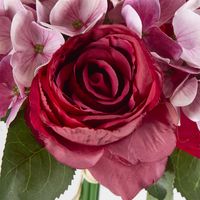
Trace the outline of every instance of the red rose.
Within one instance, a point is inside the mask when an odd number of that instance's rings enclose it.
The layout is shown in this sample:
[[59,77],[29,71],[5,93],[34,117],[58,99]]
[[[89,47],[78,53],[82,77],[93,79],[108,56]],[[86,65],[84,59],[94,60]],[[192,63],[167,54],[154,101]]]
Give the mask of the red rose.
[[95,178],[113,192],[127,200],[132,199],[141,188],[146,187],[158,179],[163,173],[168,156],[173,150],[175,146],[175,138],[174,111],[170,104],[159,102],[161,91],[161,76],[155,63],[140,38],[123,25],[102,25],[94,28],[89,32],[69,39],[55,54],[49,64],[41,69],[33,81],[29,97],[28,120],[36,137],[57,160],[67,165],[77,168],[88,168]]

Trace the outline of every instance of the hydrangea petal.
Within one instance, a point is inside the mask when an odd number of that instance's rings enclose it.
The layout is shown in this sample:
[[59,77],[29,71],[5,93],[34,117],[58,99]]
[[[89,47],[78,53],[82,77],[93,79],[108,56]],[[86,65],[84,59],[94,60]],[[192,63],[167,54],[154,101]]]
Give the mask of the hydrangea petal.
[[27,97],[20,98],[22,97],[18,97],[12,106],[11,110],[7,119],[6,122],[7,127],[9,127],[12,121],[16,118],[17,114],[19,111],[22,105],[26,98]]
[[79,0],[75,1],[71,0],[66,0],[64,1],[58,1],[52,10],[50,14],[50,21],[51,25],[52,25],[58,29],[63,33],[68,35],[71,36],[82,33],[83,32],[89,27],[93,26],[103,15],[107,10],[107,1],[105,0],[98,0],[94,1],[86,0]]
[[37,16],[37,20],[40,22],[49,22],[49,16],[52,9],[58,0],[47,0],[39,1],[41,0],[36,0],[36,6]]
[[176,11],[177,10],[187,1],[185,0],[160,0],[161,14],[160,21],[159,19],[159,24],[163,24],[168,21],[172,18],[173,18],[174,15]]
[[6,54],[11,50],[12,46],[10,36],[10,32],[11,22],[9,18],[8,17],[0,16],[0,28],[1,26],[0,33],[0,54]]
[[140,17],[142,22],[143,27],[143,31],[145,31],[153,25],[158,22],[158,21],[160,17],[160,7],[159,0],[148,0],[150,1],[144,0],[125,0],[124,2],[124,6],[127,5],[131,5],[136,11]]
[[144,39],[151,51],[155,52],[160,56],[166,58],[174,59],[177,60],[180,58],[182,51],[182,49],[180,45],[179,44],[164,33],[157,27],[153,27],[148,30],[147,34],[145,34]]
[[177,40],[183,51],[181,57],[184,60],[193,67],[200,68],[200,36],[199,38],[200,32],[200,26],[196,25],[200,23],[200,16],[191,10],[183,9],[175,14],[173,21],[174,32],[176,36]]
[[179,107],[186,106],[192,103],[194,100],[197,94],[198,85],[198,81],[195,77],[193,78],[187,78],[177,87],[172,96],[170,99],[172,104],[175,106]]
[[5,56],[0,62],[0,75],[1,73],[0,80],[0,118],[6,115],[7,112],[13,100],[14,96],[15,95],[13,90],[15,86],[15,82],[14,81],[12,72],[12,68],[10,64],[10,56]]
[[138,14],[135,10],[134,8],[129,5],[127,5],[122,8],[122,16],[124,17],[127,27],[133,31],[141,38],[142,36],[142,22],[139,15]]
[[197,94],[194,100],[191,104],[187,106],[182,108],[182,110],[187,117],[191,120],[195,122],[196,122],[200,121],[200,86],[198,83],[198,87]]
[[[42,65],[46,64],[51,58],[51,56],[64,42],[64,38],[59,32],[45,28],[33,21],[34,19],[32,14],[29,10],[24,12],[21,12],[16,14],[13,20],[11,31],[11,36],[13,43],[14,48],[16,52],[13,55],[11,61],[13,66],[14,72],[14,76],[17,82],[21,85],[28,87],[30,86],[36,69]],[[35,48],[38,46],[39,50]]]
[[4,0],[0,0],[0,16],[5,16],[4,2]]
[[31,12],[25,11],[17,13],[13,19],[11,27],[11,40],[15,51],[26,51],[33,52],[33,47],[31,39],[32,34],[30,28],[31,22],[34,21],[34,18]]
[[6,13],[9,17],[11,20],[17,12],[21,11],[25,11],[25,8],[20,0],[15,0],[15,2],[12,1],[14,0],[4,0],[4,4],[6,12]]
[[26,87],[30,87],[31,85],[31,83],[34,77],[34,73],[37,67],[38,67],[43,64],[48,62],[49,60],[49,58],[44,55],[39,55],[41,54],[35,55],[31,52],[32,53],[26,52],[17,52],[13,54],[11,59],[11,63],[13,67],[13,71],[15,78],[19,84],[20,84]]

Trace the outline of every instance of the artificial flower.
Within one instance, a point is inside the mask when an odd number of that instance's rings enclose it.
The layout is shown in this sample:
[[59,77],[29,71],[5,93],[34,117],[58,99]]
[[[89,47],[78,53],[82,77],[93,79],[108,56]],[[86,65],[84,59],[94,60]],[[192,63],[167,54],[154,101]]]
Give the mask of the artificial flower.
[[[177,60],[179,59],[182,52],[182,50],[180,46],[173,38],[169,37],[166,33],[161,30],[161,28],[169,17],[172,17],[171,12],[165,13],[165,21],[162,17],[161,11],[163,10],[161,6],[163,6],[162,1],[156,0],[147,1],[145,0],[125,0],[122,10],[122,14],[128,27],[135,32],[141,37],[143,38],[150,50],[150,51],[155,52],[162,57]],[[182,5],[184,1],[180,0],[178,4],[173,1],[169,4],[171,8],[167,8],[174,10],[178,9],[178,5]]]
[[177,40],[183,51],[181,55],[181,58],[185,61],[191,66],[195,68],[200,68],[200,56],[199,58],[200,50],[200,36],[199,38],[200,32],[200,26],[197,25],[200,23],[200,16],[198,12],[198,8],[200,7],[200,1],[198,0],[191,0],[178,9],[173,19],[173,22],[174,32],[176,36]]
[[[49,17],[50,26],[49,24],[43,23],[44,25],[60,31],[60,32],[69,36],[73,36],[78,34],[83,33],[91,28],[103,17],[107,10],[108,4],[107,5],[107,0],[97,0],[93,1],[87,0],[58,0],[50,12]],[[45,6],[45,1],[40,7],[38,2],[38,7],[40,10],[37,10],[40,14],[37,16],[42,16],[41,12],[46,13],[47,16],[49,12],[49,8],[44,8]],[[47,17],[41,17],[46,20]],[[43,11],[41,11],[41,10],[43,7]],[[43,4],[43,6],[41,9],[41,7]],[[53,3],[53,1],[50,2]]]
[[171,104],[161,100],[162,79],[159,68],[142,41],[137,35],[124,26],[120,25],[104,25],[97,26],[87,33],[71,38],[55,53],[50,63],[40,69],[33,81],[29,97],[27,116],[27,120],[37,140],[60,162],[76,168],[88,168],[91,173],[99,182],[107,187],[116,194],[121,196],[125,200],[130,200],[143,188],[155,182],[163,173],[168,157],[172,152],[176,143],[175,134],[177,119],[176,113]]
[[2,76],[0,78],[0,97],[1,101],[0,102],[0,119],[6,116],[8,109],[11,109],[10,113],[7,119],[7,126],[9,126],[16,116],[20,108],[26,97],[25,98],[25,94],[20,95],[19,92],[18,88],[15,82],[13,77],[12,68],[10,64],[10,56],[5,56],[0,62],[0,74],[2,74]]
[[45,64],[50,60],[53,53],[64,43],[64,39],[62,35],[57,31],[48,29],[41,26],[35,22],[32,12],[25,10],[27,11],[18,12],[14,17],[12,22],[11,31],[11,38],[14,50],[15,51],[11,58],[11,64],[13,67],[13,71],[16,81],[21,85],[25,87],[30,87],[36,69]]

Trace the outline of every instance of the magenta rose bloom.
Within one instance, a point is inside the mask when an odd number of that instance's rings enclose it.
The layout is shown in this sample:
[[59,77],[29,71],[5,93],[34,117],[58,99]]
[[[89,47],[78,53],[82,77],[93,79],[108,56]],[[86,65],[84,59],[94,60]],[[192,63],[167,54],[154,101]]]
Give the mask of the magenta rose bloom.
[[101,25],[84,34],[69,39],[54,55],[50,63],[39,70],[32,84],[29,99],[27,117],[28,122],[31,127],[36,138],[57,160],[66,165],[76,168],[87,168],[100,183],[107,187],[114,193],[121,196],[125,200],[130,200],[143,188],[148,186],[154,182],[163,174],[168,156],[171,154],[176,144],[175,133],[176,114],[172,106],[161,99],[162,78],[157,65],[139,37],[123,25]]

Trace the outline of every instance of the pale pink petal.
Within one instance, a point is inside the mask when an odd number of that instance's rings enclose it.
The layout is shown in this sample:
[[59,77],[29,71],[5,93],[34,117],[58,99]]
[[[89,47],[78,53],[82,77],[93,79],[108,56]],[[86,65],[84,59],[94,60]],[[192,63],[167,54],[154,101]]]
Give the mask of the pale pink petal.
[[200,85],[198,85],[197,95],[196,96],[194,100],[191,104],[187,106],[182,108],[182,110],[187,117],[191,120],[195,122],[196,122],[200,121]]
[[136,11],[133,7],[129,5],[125,5],[122,9],[122,13],[121,11],[123,17],[124,17],[127,27],[137,34],[141,39],[142,36],[142,22],[140,18],[140,17]]
[[52,10],[50,14],[50,21],[51,25],[54,25],[51,27],[55,27],[63,33],[68,35],[71,36],[76,35],[82,33],[88,29],[88,27],[90,28],[106,13],[107,9],[107,0],[98,0],[94,1],[88,0],[76,0],[78,1],[70,0],[66,0],[62,1],[58,1]]
[[200,16],[191,10],[184,9],[178,12],[177,12],[173,20],[174,33],[175,33],[178,42],[182,48],[183,50],[181,57],[184,60],[193,67],[200,68],[200,26],[197,24],[200,24]]
[[164,171],[167,160],[166,158],[162,160],[157,162],[147,163],[139,163],[135,165],[131,165],[130,163],[126,163],[125,161],[121,160],[114,155],[108,152],[106,152],[95,166],[89,169],[90,172],[98,182],[106,187],[110,190],[115,194],[121,196],[123,200],[132,200],[141,189],[145,188],[150,185],[157,181],[162,175]]
[[31,26],[31,22],[34,21],[34,18],[31,12],[27,11],[22,11],[24,12],[18,12],[13,19],[11,27],[11,40],[15,51],[28,51],[33,53],[33,46],[31,38],[32,34]]
[[11,50],[12,46],[10,36],[10,32],[11,22],[9,18],[8,17],[0,16],[0,28],[1,26],[0,31],[0,54],[6,54]]
[[6,121],[7,128],[8,126],[9,128],[9,126],[11,123],[16,117],[18,112],[26,98],[27,97],[20,98],[22,97],[18,97],[16,101],[14,103],[12,107],[8,117]]
[[16,77],[15,78],[15,74],[13,71],[13,77],[15,81],[17,87],[20,95],[21,97],[25,97],[25,86],[19,82],[18,81]]
[[157,23],[160,17],[160,7],[159,0],[125,0],[124,2],[124,6],[127,5],[127,4],[132,6],[136,11],[140,17],[142,22],[143,27],[143,31],[145,31],[149,28]]
[[52,9],[58,0],[46,0],[40,1],[42,0],[36,0],[36,6],[37,16],[37,20],[40,22],[49,22],[49,16]]
[[25,11],[25,9],[21,1],[19,0],[15,0],[13,3],[13,0],[4,0],[4,4],[6,12],[6,13],[9,17],[11,20],[17,12],[21,11]]
[[171,19],[174,15],[177,9],[178,9],[187,1],[185,0],[160,0],[161,14],[160,21],[159,19],[159,24],[163,24]]
[[192,103],[194,100],[197,94],[198,85],[198,81],[195,77],[193,78],[187,78],[177,87],[172,96],[170,99],[172,104],[175,106],[179,107],[186,106]]
[[15,78],[19,84],[20,84],[26,87],[30,87],[33,79],[34,77],[34,73],[37,67],[38,67],[43,64],[48,62],[49,60],[49,58],[42,54],[35,54],[27,52],[17,52],[13,54],[11,59],[11,63],[13,67],[13,71]]
[[[140,162],[154,162],[162,159],[170,155],[174,149],[176,145],[176,135],[175,137],[176,126],[178,122],[178,117],[177,113],[171,104],[161,104],[155,108],[152,112],[147,115],[142,122],[140,127],[137,128],[131,135],[120,141],[112,144],[108,146],[109,151],[114,154],[124,159],[133,164]],[[158,115],[160,116],[158,119]]]
[[45,28],[41,26],[35,22],[32,22],[30,28],[32,33],[31,38],[31,40],[34,45],[37,44],[41,44],[44,46],[43,53],[46,56],[50,59],[53,53],[55,53],[56,50],[60,48],[62,44],[64,44],[65,41],[63,36],[62,35],[62,34],[55,30],[50,30],[52,29]]
[[64,43],[64,39],[62,35],[57,31],[45,28],[33,21],[34,19],[32,13],[29,11],[24,11],[16,14],[13,20],[11,31],[11,36],[14,48],[16,52],[12,56],[11,62],[13,66],[13,71],[17,84],[21,86],[30,87],[33,78],[35,73],[35,70],[42,65],[46,64],[50,60],[53,53]]
[[180,7],[177,11],[177,12],[181,11],[185,9],[188,9],[193,11],[199,8],[200,6],[200,1],[198,0],[187,0],[187,2]]
[[144,39],[151,51],[155,52],[160,56],[166,58],[174,59],[177,60],[180,58],[182,51],[182,49],[180,45],[179,44],[164,33],[157,27],[153,27],[148,30],[147,34],[144,35]]
[[0,16],[5,16],[4,2],[4,0],[0,0]]

